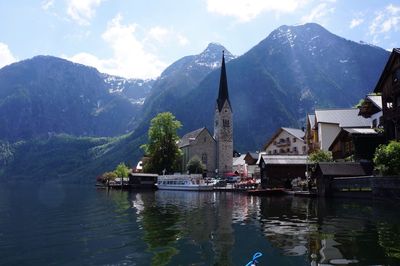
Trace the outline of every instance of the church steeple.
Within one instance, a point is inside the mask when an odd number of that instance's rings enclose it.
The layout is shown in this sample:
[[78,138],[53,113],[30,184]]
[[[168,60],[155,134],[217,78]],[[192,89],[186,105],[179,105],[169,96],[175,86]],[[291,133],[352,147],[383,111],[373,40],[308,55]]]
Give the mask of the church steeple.
[[230,108],[231,106],[229,99],[228,88],[226,72],[225,66],[224,51],[222,53],[222,57],[221,72],[220,77],[219,92],[217,101],[218,109],[221,113],[221,111],[226,100],[227,101],[228,101]]

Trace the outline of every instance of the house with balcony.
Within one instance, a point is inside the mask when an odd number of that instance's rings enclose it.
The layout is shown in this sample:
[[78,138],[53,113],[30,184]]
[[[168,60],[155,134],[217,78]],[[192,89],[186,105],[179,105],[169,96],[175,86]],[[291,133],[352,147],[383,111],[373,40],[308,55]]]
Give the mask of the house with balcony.
[[382,73],[375,88],[374,92],[382,96],[382,121],[384,129],[385,135],[387,141],[392,140],[400,140],[400,48],[394,48]]
[[305,135],[304,131],[299,129],[292,128],[282,127],[271,137],[265,145],[263,149],[267,155],[302,155],[307,154],[307,149],[306,144],[304,139]]

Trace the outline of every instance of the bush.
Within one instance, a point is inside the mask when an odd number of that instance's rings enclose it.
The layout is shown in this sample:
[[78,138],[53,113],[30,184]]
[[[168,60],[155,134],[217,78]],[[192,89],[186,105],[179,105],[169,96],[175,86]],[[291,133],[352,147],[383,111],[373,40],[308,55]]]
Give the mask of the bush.
[[332,162],[333,160],[332,153],[328,151],[319,150],[314,152],[309,155],[309,160],[314,163],[325,162]]
[[400,175],[400,142],[395,141],[391,141],[388,145],[382,145],[378,146],[375,152],[373,160],[375,166],[375,170],[379,171],[380,175]]
[[204,172],[205,167],[197,156],[194,156],[194,157],[190,159],[187,165],[187,170],[188,170],[190,174],[200,174]]

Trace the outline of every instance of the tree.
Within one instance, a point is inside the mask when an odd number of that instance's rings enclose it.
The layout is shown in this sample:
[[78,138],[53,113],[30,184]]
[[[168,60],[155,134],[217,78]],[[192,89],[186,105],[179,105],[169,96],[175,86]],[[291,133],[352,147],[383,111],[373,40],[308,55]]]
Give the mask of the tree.
[[145,172],[153,172],[161,174],[165,168],[167,173],[171,173],[176,168],[177,162],[180,156],[180,150],[177,144],[179,138],[176,131],[181,128],[181,124],[172,113],[169,112],[159,113],[159,114],[151,120],[151,124],[148,133],[148,143],[141,146],[144,150],[147,156],[149,156],[149,160],[144,167]]
[[309,155],[309,160],[314,163],[325,162],[333,162],[332,153],[328,151],[318,150]]
[[187,165],[187,170],[188,170],[190,174],[200,174],[204,172],[205,167],[197,156],[194,156],[194,157],[190,159]]
[[103,183],[107,183],[112,180],[116,180],[115,179],[117,176],[115,172],[106,172],[101,175],[100,180]]
[[388,145],[379,145],[376,150],[374,156],[373,161],[375,166],[375,170],[377,170],[383,175],[400,175],[400,142],[395,141],[391,141]]
[[120,163],[116,168],[114,171],[114,172],[116,175],[116,176],[121,178],[121,180],[129,175],[129,169],[124,163]]

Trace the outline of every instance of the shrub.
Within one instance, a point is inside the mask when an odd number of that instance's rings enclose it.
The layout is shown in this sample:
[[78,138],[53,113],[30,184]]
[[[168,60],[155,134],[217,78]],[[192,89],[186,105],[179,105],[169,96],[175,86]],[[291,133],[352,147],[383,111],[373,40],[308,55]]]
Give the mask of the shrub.
[[328,151],[319,150],[314,152],[309,155],[309,160],[314,163],[325,162],[332,162],[333,160],[332,153]]
[[391,141],[388,145],[382,145],[378,146],[375,152],[373,160],[375,166],[375,170],[379,171],[381,175],[400,175],[400,142],[395,141]]

